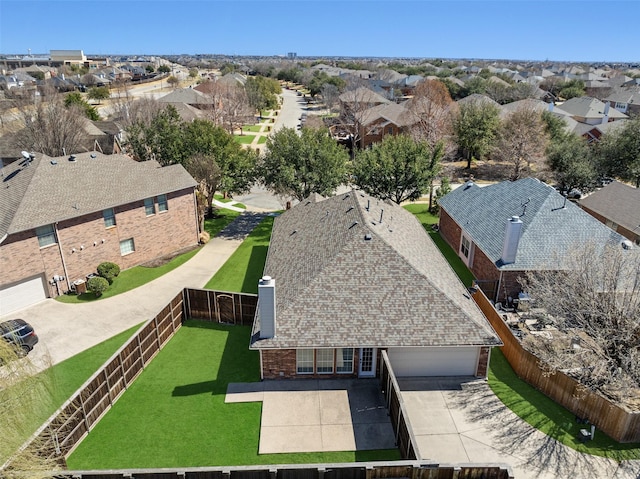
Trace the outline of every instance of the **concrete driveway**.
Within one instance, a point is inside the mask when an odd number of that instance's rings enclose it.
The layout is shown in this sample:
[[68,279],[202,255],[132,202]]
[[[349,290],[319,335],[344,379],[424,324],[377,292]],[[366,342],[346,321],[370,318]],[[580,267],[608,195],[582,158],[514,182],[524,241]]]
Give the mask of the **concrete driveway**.
[[395,448],[394,435],[377,379],[310,380],[287,380],[265,381],[258,383],[235,383],[228,386],[225,403],[263,401],[259,449],[259,454],[370,450]]
[[621,464],[609,459],[580,453],[563,445],[532,427],[518,417],[499,400],[484,381],[443,378],[399,378],[398,382],[421,458],[440,463],[509,463],[516,479],[553,479],[560,478],[597,479],[640,479],[640,461],[628,461]]

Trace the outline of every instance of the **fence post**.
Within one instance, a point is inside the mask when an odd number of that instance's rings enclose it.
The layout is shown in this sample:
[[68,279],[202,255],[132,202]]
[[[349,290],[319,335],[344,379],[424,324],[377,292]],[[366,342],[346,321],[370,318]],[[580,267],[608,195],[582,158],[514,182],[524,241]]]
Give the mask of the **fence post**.
[[78,396],[80,400],[80,404],[83,416],[83,422],[84,422],[87,433],[89,432],[90,428],[89,422],[87,416],[83,398],[83,394],[84,390],[83,389]]
[[109,398],[109,403],[112,407],[113,404],[110,387],[108,373],[107,374],[107,369],[106,366],[103,370],[103,372],[105,377],[105,381],[107,388],[107,394]]

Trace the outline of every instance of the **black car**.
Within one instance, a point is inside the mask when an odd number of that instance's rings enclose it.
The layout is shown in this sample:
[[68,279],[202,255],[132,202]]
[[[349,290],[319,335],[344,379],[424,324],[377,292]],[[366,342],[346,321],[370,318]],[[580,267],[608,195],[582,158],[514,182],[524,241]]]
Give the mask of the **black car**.
[[2,339],[15,346],[18,356],[24,356],[28,354],[38,342],[38,338],[32,326],[22,319],[15,319],[0,323],[0,332]]

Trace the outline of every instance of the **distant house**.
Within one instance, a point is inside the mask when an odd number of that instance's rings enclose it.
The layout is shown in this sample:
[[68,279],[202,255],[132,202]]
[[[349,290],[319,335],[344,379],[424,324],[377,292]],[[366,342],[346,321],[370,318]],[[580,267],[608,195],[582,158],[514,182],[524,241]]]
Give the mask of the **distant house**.
[[469,294],[416,218],[398,205],[377,200],[359,191],[352,191],[326,200],[314,194],[275,219],[263,277],[259,286],[259,300],[250,347],[260,352],[261,377],[265,379],[294,378],[376,377],[381,349],[386,349],[396,376],[486,376],[491,347],[501,343]]
[[622,244],[626,238],[608,228],[557,192],[554,188],[533,178],[527,178],[512,182],[507,181],[483,187],[470,182],[454,190],[440,199],[440,232],[442,236],[469,268],[477,279],[481,288],[490,299],[502,302],[517,298],[521,290],[518,280],[526,272],[533,271],[563,269],[566,257],[583,243],[594,242],[601,245],[610,244]]
[[622,113],[631,115],[640,113],[640,87],[631,87],[627,88],[617,88],[605,97],[605,101],[608,101],[614,108]]
[[197,244],[198,240],[198,224],[195,195],[196,183],[181,165],[161,167],[155,162],[136,162],[123,155],[105,155],[93,152],[58,158],[37,154],[30,159],[15,162],[2,169],[3,184],[0,193],[0,314],[5,314],[68,291],[75,281],[85,279],[102,261],[112,261],[125,269]]
[[404,104],[388,103],[390,104],[380,104],[364,111],[359,115],[360,133],[360,139],[359,146],[364,149],[371,144],[381,142],[384,137],[388,135],[395,135],[407,133],[409,127],[417,122],[413,113],[408,110]]
[[610,108],[610,103],[605,103],[595,98],[589,97],[577,97],[566,101],[559,106],[563,111],[568,113],[573,119],[579,122],[593,125],[605,123],[616,120],[629,118],[627,116],[614,108]]
[[579,205],[587,212],[613,230],[639,245],[640,245],[640,189],[614,181],[579,201]]

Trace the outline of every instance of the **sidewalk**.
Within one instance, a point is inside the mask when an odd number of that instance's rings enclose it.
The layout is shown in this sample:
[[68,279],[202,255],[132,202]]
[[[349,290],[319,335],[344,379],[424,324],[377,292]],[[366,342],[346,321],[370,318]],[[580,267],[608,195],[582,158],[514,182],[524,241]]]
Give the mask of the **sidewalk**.
[[156,314],[185,287],[202,288],[234,252],[246,237],[267,214],[245,212],[218,235],[212,239],[192,258],[184,264],[159,278],[135,289],[110,298],[83,304],[64,304],[53,299],[49,299],[30,307],[11,314],[1,320],[20,317],[32,324],[41,341],[28,356],[37,368],[42,370],[77,354],[119,333],[148,320]]

